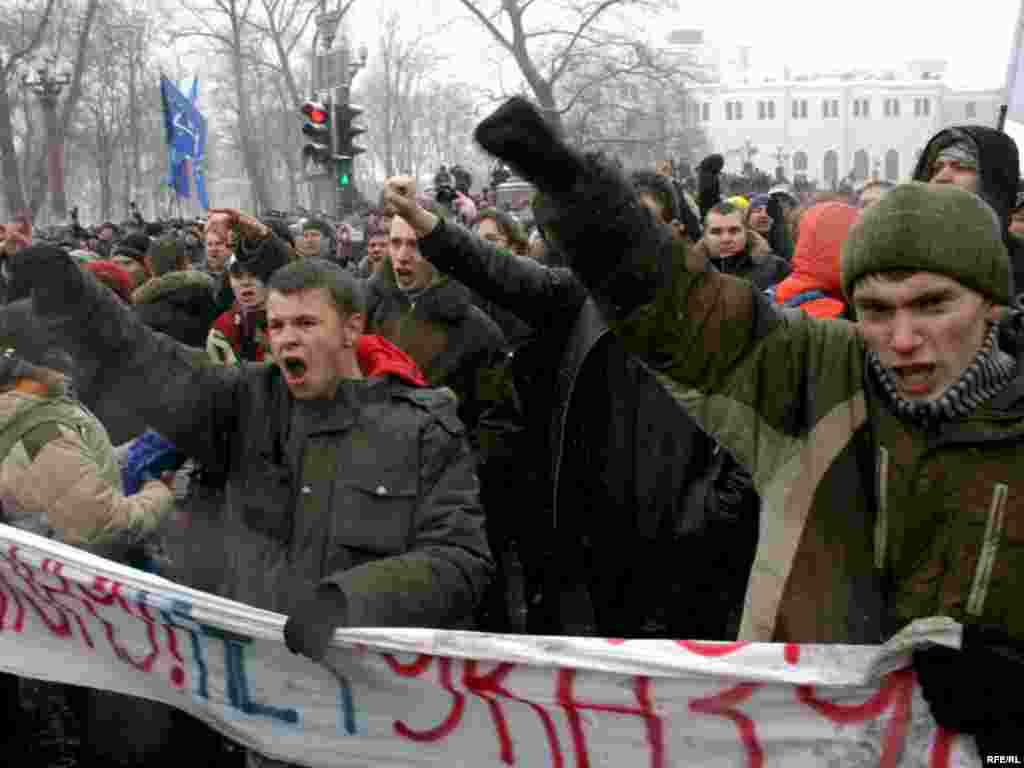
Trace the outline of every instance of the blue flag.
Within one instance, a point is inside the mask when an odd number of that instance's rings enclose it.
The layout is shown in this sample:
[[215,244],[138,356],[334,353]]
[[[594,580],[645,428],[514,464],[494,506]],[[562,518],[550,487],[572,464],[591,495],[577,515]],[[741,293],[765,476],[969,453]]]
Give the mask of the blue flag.
[[192,98],[186,97],[166,76],[161,76],[161,92],[166,140],[168,148],[168,183],[180,198],[190,198],[189,173],[194,175],[199,203],[205,209],[209,208],[203,168],[208,131],[206,119],[195,106],[198,97],[197,80],[193,83]]

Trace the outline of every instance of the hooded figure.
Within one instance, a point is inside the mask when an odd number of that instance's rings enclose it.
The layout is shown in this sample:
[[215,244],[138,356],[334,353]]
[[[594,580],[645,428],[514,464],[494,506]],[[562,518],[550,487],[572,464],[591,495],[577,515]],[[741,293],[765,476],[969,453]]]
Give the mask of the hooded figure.
[[1015,295],[1024,290],[1024,244],[1009,235],[1010,214],[1016,206],[1017,191],[1020,182],[1019,155],[1015,141],[1006,134],[986,126],[968,125],[948,128],[941,131],[930,140],[921,154],[913,175],[913,180],[927,182],[932,179],[934,166],[941,153],[948,151],[963,156],[967,162],[973,161],[976,165],[978,184],[976,193],[995,210],[1002,224],[1004,239],[1009,253]]
[[799,307],[815,318],[840,318],[846,307],[840,283],[840,264],[842,247],[859,215],[858,210],[852,206],[836,201],[815,205],[805,213],[792,263],[792,273],[775,287],[774,296],[777,303],[787,307]]

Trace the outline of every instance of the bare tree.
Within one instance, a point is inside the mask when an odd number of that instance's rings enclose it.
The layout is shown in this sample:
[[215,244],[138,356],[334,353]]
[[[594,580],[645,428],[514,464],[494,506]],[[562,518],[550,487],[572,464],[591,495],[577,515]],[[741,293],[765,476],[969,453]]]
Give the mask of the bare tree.
[[[588,92],[614,80],[651,70],[651,63],[630,22],[627,12],[634,14],[664,10],[670,3],[647,0],[569,0],[559,3],[538,3],[534,0],[459,0],[462,4],[514,61],[529,91],[554,127],[561,129],[566,115]],[[538,18],[532,26],[527,19],[528,12],[541,6],[556,18]]]
[[424,149],[417,136],[417,122],[422,118],[425,102],[422,97],[425,85],[438,56],[430,49],[424,32],[408,37],[401,25],[402,14],[396,10],[381,18],[377,49],[371,59],[373,63],[357,92],[357,100],[367,108],[369,146],[376,164],[387,177],[403,171],[417,175],[425,164]]
[[227,59],[232,86],[235,111],[235,128],[234,135],[251,187],[252,197],[258,209],[272,208],[270,190],[257,137],[252,106],[253,94],[250,67],[263,67],[265,63],[260,47],[263,41],[256,20],[254,0],[212,0],[211,4],[204,6],[181,3],[192,18],[192,23],[172,35],[172,39],[199,39],[209,43],[213,51]]
[[20,69],[43,44],[54,13],[57,0],[23,0],[23,2],[0,15],[0,165],[4,178],[4,192],[8,213],[12,216],[26,208],[26,201],[22,185],[22,176],[15,145],[12,102],[10,88],[17,88],[17,77]]

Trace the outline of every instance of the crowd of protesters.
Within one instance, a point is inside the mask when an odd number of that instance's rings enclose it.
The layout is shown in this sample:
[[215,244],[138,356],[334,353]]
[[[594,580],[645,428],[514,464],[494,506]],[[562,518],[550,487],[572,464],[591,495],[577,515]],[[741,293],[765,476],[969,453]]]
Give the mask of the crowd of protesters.
[[[489,189],[474,196],[462,176],[423,195],[410,177],[390,178],[377,205],[356,221],[214,208],[203,220],[78,224],[36,232],[26,217],[1,228],[0,491],[3,521],[285,616],[285,641],[292,651],[322,660],[334,629],[346,626],[415,626],[548,635],[879,644],[913,619],[947,614],[968,626],[963,650],[919,652],[914,664],[934,716],[947,728],[973,734],[983,752],[1008,754],[1024,725],[1012,682],[1021,678],[1024,617],[1013,589],[1024,558],[1024,509],[1012,472],[1024,446],[1018,287],[1024,286],[1024,219],[1016,145],[1002,133],[972,125],[943,130],[926,146],[909,185],[870,180],[855,189],[821,192],[724,173],[724,158],[711,154],[686,178],[670,164],[626,172],[607,156],[578,154],[547,133],[532,106],[514,99],[479,126],[476,139],[535,186],[529,208],[509,211]],[[65,699],[78,727],[77,766],[132,766],[179,758],[197,765],[278,766],[163,705],[69,686]],[[25,715],[25,682],[8,676],[3,694],[12,719]]]

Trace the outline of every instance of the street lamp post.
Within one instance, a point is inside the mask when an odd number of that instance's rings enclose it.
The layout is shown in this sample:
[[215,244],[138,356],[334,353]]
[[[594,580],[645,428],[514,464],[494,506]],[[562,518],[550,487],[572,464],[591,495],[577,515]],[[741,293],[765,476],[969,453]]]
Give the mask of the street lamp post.
[[49,66],[45,64],[36,69],[36,79],[32,80],[29,75],[23,75],[21,79],[22,86],[33,91],[38,98],[43,114],[47,140],[48,166],[48,181],[52,212],[57,221],[63,221],[67,216],[67,203],[64,180],[64,162],[63,141],[58,128],[57,107],[60,94],[64,87],[71,82],[70,74],[66,72],[58,76],[51,75]]

